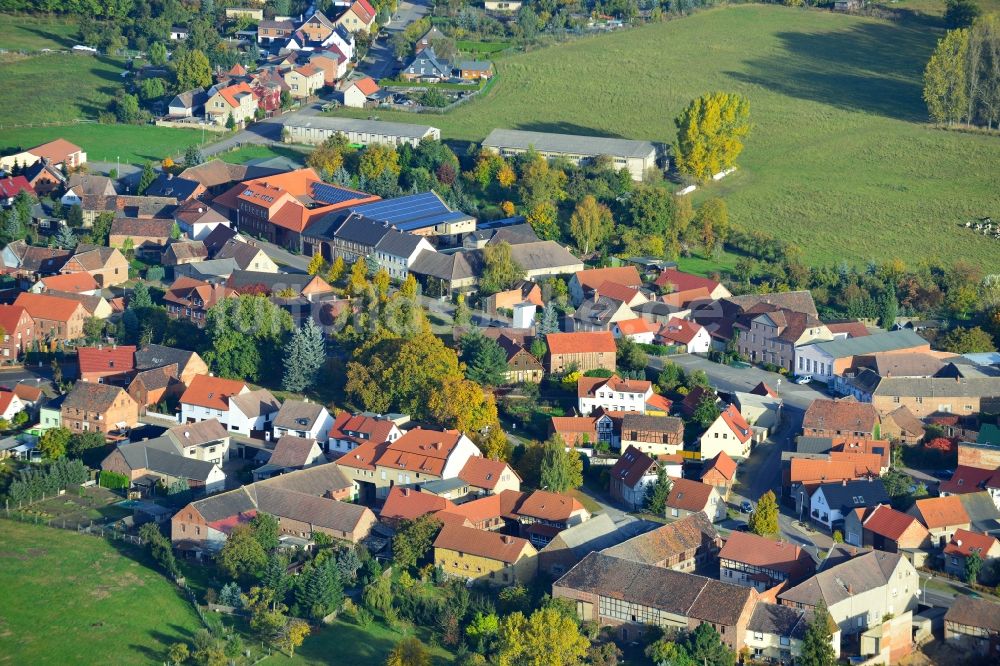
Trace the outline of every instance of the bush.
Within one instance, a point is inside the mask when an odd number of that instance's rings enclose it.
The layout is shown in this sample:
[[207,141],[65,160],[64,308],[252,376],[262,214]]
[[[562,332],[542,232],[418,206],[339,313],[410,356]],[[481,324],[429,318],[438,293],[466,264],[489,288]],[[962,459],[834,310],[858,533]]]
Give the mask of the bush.
[[592,377],[609,378],[614,374],[613,371],[602,368],[599,368],[586,371],[583,376],[588,377]]
[[130,480],[127,475],[110,471],[103,470],[99,472],[98,480],[99,486],[114,490],[128,489],[130,485]]
[[16,479],[9,484],[8,491],[8,496],[13,503],[20,503],[39,499],[44,495],[53,495],[71,485],[78,485],[87,481],[89,474],[82,461],[61,458],[46,466],[20,470]]

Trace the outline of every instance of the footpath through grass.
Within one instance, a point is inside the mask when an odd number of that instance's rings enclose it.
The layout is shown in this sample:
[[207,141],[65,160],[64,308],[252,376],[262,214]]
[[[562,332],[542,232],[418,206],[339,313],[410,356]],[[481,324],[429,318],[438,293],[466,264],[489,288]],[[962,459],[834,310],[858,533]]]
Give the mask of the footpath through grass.
[[0,662],[12,664],[138,664],[163,663],[166,650],[174,641],[189,641],[201,624],[194,610],[164,576],[118,551],[114,545],[100,538],[69,531],[0,519],[0,585],[3,601],[0,605]]
[[[632,138],[668,143],[677,135],[672,120],[693,97],[716,90],[739,92],[749,97],[754,128],[735,174],[698,192],[697,199],[719,195],[727,199],[732,223],[774,234],[798,244],[812,264],[831,264],[845,259],[857,264],[896,256],[907,261],[963,258],[985,268],[1000,266],[1000,242],[969,233],[957,226],[976,216],[1000,216],[1000,137],[941,131],[927,126],[922,94],[922,71],[941,32],[939,19],[922,18],[891,22],[824,11],[760,5],[717,8],[668,22],[587,38],[497,60],[498,84],[478,98],[442,116],[378,111],[380,119],[439,126],[445,138],[481,141],[494,127]],[[338,114],[366,117],[370,110],[337,110]]]

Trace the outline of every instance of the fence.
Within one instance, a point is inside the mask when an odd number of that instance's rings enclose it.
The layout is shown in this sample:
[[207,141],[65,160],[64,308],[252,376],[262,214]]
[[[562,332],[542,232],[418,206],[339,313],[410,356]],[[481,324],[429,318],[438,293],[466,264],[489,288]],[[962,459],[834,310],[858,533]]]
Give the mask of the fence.
[[143,542],[140,536],[130,534],[126,531],[114,526],[120,521],[109,520],[103,523],[96,523],[92,520],[86,522],[68,521],[64,518],[45,519],[36,514],[23,513],[10,508],[4,510],[4,517],[14,521],[34,524],[59,529],[73,530],[80,534],[86,534],[99,537],[122,541],[138,546],[142,546]]
[[99,121],[95,119],[86,119],[82,118],[65,121],[56,121],[33,123],[14,123],[0,124],[0,130],[7,129],[37,128],[48,127],[57,127],[81,124],[95,124]]

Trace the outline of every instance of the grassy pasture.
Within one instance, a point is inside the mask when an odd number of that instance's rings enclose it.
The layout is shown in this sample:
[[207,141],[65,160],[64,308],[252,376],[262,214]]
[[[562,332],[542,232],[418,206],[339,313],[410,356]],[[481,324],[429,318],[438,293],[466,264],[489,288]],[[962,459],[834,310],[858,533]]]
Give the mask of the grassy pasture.
[[119,157],[122,163],[141,164],[147,160],[158,161],[167,156],[182,156],[187,146],[201,143],[202,133],[196,130],[159,127],[148,125],[141,126],[125,125],[101,125],[97,123],[21,129],[0,129],[0,150],[17,147],[26,148],[62,137],[80,146],[88,153],[88,159],[94,161],[115,162]]
[[89,664],[93,663],[138,664],[163,663],[166,650],[174,641],[189,641],[200,625],[196,612],[165,577],[100,538],[78,534],[71,531],[0,520],[0,585],[5,603],[0,604],[0,664]]
[[[974,216],[1000,216],[1000,137],[942,131],[928,126],[922,98],[922,70],[940,33],[939,19],[924,16],[896,22],[770,5],[723,7],[669,22],[580,40],[496,60],[500,78],[485,95],[443,116],[378,112],[382,120],[428,123],[440,127],[445,138],[479,142],[495,127],[646,139],[669,144],[677,134],[672,120],[692,97],[714,90],[737,91],[749,97],[754,128],[736,174],[699,191],[695,197],[724,196],[733,222],[747,228],[764,230],[799,244],[813,264],[898,257],[906,261],[963,258],[986,268],[1000,266],[1000,242],[979,237],[958,226]],[[372,112],[337,110],[338,114],[364,116]]]
[[43,54],[0,64],[0,88],[7,91],[19,91],[18,94],[8,94],[0,97],[0,125],[68,121],[82,118],[95,120],[100,112],[105,111],[116,93],[120,90],[121,74],[125,67],[124,62],[118,59],[97,56],[66,54]]
[[77,41],[79,28],[78,23],[70,18],[0,14],[0,48],[7,50],[35,51],[45,49],[69,49],[80,42]]

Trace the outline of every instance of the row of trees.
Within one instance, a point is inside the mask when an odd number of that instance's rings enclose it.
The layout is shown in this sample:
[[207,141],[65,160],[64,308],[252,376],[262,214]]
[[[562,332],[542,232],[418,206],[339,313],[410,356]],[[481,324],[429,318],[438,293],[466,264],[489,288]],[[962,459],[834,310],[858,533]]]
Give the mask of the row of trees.
[[924,96],[931,118],[934,122],[951,125],[958,123],[983,126],[990,129],[1000,126],[1000,15],[991,14],[977,18],[970,27],[951,30],[940,40],[926,67],[924,77]]
[[10,483],[7,490],[7,497],[15,504],[33,501],[39,499],[44,495],[51,496],[72,485],[78,485],[84,483],[89,477],[89,472],[80,460],[70,460],[63,457],[47,465],[36,467],[24,468],[18,471],[16,476]]

